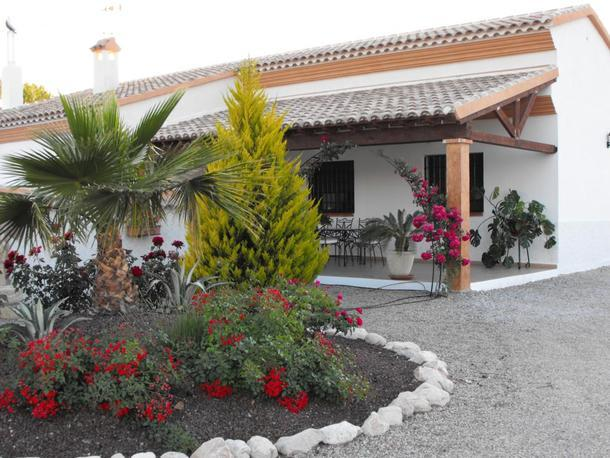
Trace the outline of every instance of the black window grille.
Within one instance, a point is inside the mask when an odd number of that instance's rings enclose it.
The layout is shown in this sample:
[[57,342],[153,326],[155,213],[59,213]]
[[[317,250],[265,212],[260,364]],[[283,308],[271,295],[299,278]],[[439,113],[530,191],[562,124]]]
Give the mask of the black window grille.
[[[482,213],[484,209],[484,170],[483,153],[471,153],[469,162],[470,174],[470,207],[471,213]],[[425,157],[425,175],[430,184],[438,187],[440,194],[446,194],[446,155],[429,155]]]
[[332,162],[324,162],[313,174],[310,185],[313,198],[320,202],[320,210],[324,213],[354,213],[354,161],[334,161]]

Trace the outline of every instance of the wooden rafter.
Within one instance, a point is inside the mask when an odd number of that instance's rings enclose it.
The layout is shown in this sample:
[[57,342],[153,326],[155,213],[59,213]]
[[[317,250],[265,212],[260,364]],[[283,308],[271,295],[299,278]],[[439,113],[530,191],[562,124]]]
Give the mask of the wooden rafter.
[[520,149],[538,152],[546,154],[553,154],[557,152],[557,148],[555,145],[520,139],[520,138],[505,137],[500,135],[477,131],[471,131],[469,138],[476,142]]

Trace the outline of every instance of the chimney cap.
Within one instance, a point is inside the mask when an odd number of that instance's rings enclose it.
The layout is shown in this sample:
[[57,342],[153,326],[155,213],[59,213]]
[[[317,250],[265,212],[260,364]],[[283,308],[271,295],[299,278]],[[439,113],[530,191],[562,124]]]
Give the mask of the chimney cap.
[[117,43],[114,37],[111,37],[98,40],[90,49],[93,52],[109,51],[110,52],[119,52],[121,49]]

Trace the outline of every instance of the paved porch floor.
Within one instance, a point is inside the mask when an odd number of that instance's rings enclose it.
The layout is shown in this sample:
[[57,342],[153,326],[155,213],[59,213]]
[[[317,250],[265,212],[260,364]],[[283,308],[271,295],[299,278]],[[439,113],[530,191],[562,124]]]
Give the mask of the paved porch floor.
[[[479,262],[473,262],[471,266],[471,281],[474,289],[489,289],[487,288],[477,288],[477,285],[485,285],[512,286],[519,276],[527,276],[533,280],[539,280],[551,275],[556,269],[552,266],[533,266],[529,268],[523,267],[519,269],[515,267],[509,269],[499,266],[490,269],[485,267]],[[331,257],[320,277],[333,278],[339,277],[364,279],[387,280],[387,284],[399,283],[408,287],[405,282],[397,282],[389,278],[387,267],[379,260],[362,264],[348,260],[346,266],[339,258]],[[413,267],[412,273],[414,277],[411,282],[413,287],[417,287],[420,283],[429,284],[432,274],[432,263],[416,260]],[[371,286],[379,287],[385,282],[371,282]],[[330,279],[324,282],[331,285],[334,281]],[[340,284],[354,284],[347,282],[341,282]]]

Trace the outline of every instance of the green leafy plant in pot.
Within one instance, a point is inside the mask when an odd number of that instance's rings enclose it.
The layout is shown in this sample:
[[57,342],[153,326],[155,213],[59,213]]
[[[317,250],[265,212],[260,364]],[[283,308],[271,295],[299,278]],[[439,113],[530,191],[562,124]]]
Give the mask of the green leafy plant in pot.
[[413,225],[413,215],[408,213],[404,210],[398,210],[396,215],[390,213],[380,218],[374,218],[368,221],[363,230],[361,237],[364,242],[378,241],[386,243],[393,239],[394,241],[394,250],[389,252],[387,256],[388,268],[390,272],[390,277],[394,279],[408,279],[412,278],[411,272],[415,256],[415,252],[409,250],[410,246],[410,240],[414,230]]
[[521,269],[521,248],[526,251],[527,258],[526,267],[530,267],[530,257],[529,250],[535,239],[543,235],[547,238],[543,248],[550,249],[557,243],[554,235],[555,225],[548,219],[544,213],[545,206],[539,202],[534,200],[528,203],[522,200],[517,191],[511,189],[502,199],[498,200],[500,190],[497,186],[486,200],[492,205],[492,216],[484,220],[475,230],[471,230],[470,239],[473,246],[479,246],[481,239],[479,229],[485,222],[490,221],[488,225],[491,241],[490,247],[482,256],[482,262],[486,267],[491,268],[497,264],[501,264],[508,269],[515,264],[514,258],[510,255],[510,250],[516,246],[518,254],[517,264]]

